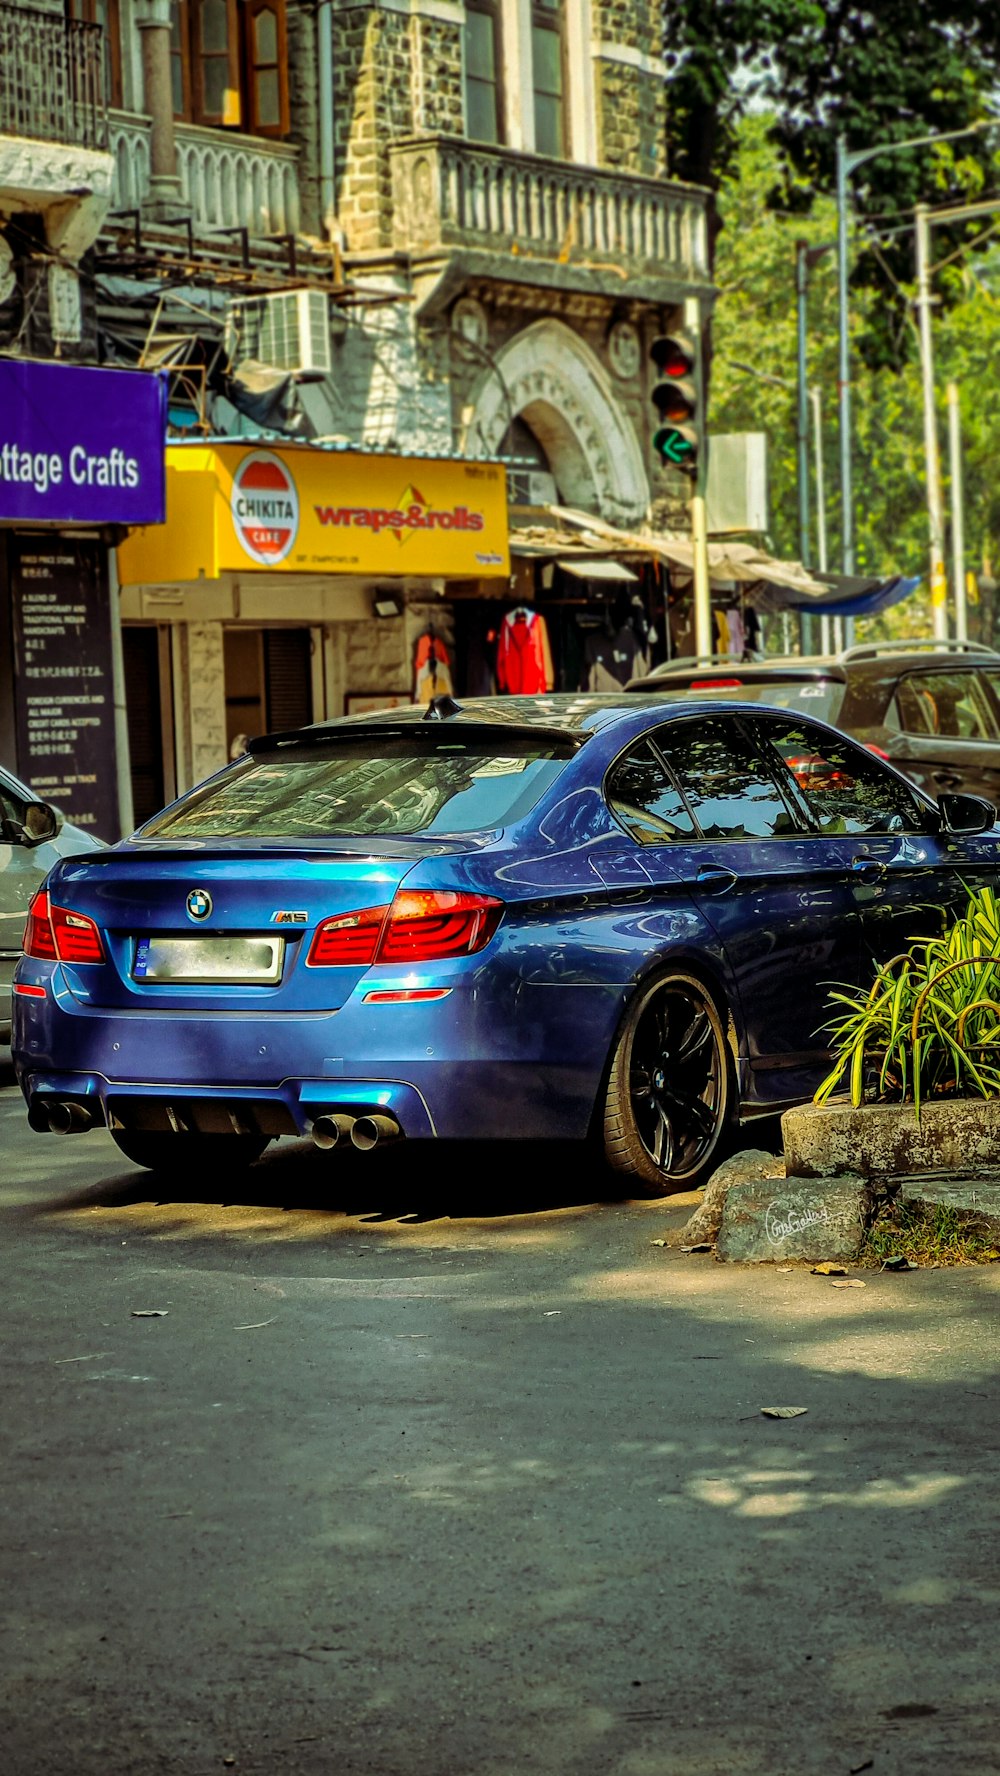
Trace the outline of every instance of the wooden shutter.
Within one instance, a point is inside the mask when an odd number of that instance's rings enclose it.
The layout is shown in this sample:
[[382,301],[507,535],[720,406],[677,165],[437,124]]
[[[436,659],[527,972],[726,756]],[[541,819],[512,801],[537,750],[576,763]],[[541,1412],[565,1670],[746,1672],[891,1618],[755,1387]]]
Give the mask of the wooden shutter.
[[191,45],[193,76],[194,120],[202,124],[238,127],[243,122],[240,89],[239,26],[237,0],[187,0],[192,20]]
[[251,134],[280,138],[288,133],[289,125],[287,26],[285,0],[246,0],[243,9],[247,107],[247,128]]
[[269,629],[264,631],[264,645],[267,729],[273,733],[309,724],[312,720],[311,639],[309,629]]

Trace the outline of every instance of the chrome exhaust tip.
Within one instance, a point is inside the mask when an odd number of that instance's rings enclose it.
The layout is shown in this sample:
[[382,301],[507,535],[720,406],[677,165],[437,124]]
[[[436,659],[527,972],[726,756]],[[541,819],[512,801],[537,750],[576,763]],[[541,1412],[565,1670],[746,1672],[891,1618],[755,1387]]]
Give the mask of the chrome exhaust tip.
[[90,1110],[77,1102],[59,1101],[46,1109],[50,1131],[66,1135],[88,1131],[93,1126],[94,1118]]
[[314,1120],[310,1131],[312,1140],[317,1147],[323,1150],[330,1150],[353,1134],[354,1119],[346,1115],[324,1114]]
[[401,1135],[401,1129],[394,1119],[381,1114],[372,1113],[358,1118],[351,1127],[351,1140],[357,1150],[365,1152],[373,1150],[380,1141],[393,1140]]

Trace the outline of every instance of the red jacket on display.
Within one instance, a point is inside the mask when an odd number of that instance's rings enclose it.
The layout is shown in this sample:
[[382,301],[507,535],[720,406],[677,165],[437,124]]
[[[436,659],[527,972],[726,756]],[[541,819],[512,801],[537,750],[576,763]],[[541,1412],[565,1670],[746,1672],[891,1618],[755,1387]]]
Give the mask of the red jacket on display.
[[497,656],[497,688],[512,694],[532,694],[553,690],[554,674],[546,622],[538,613],[525,607],[519,607],[506,614],[501,625]]

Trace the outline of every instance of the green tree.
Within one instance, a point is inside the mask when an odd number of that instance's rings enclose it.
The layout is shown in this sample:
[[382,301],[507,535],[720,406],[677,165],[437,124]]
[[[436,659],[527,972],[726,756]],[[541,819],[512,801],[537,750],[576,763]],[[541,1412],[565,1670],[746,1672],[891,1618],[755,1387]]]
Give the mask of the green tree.
[[[877,5],[829,0],[664,0],[663,12],[671,101],[667,148],[671,172],[717,190],[732,168],[743,118],[763,109],[782,151],[764,199],[771,207],[809,210],[812,194],[834,190],[836,136],[842,131],[854,149],[960,130],[988,116],[1000,69],[1000,8],[975,0],[877,0]],[[957,154],[920,149],[877,156],[857,172],[854,189],[864,212],[883,221],[905,214],[918,200],[958,201],[981,186],[990,160],[989,142],[972,138]],[[862,248],[855,256],[852,278],[855,287],[873,286],[881,290],[884,303],[871,317],[862,346],[869,361],[899,363],[908,347],[896,286],[907,274],[906,245],[889,240],[877,254]]]
[[[780,556],[797,557],[795,241],[821,248],[834,240],[836,217],[830,197],[816,197],[802,215],[767,207],[782,162],[771,115],[749,115],[737,132],[729,174],[721,183],[718,199],[722,222],[715,272],[719,295],[713,326],[710,431],[763,431],[768,436],[773,548]],[[858,571],[876,575],[924,573],[928,548],[921,387],[916,350],[897,369],[866,365],[863,347],[882,299],[876,290],[852,289],[850,316],[854,441],[855,515]],[[950,300],[934,319],[936,385],[941,396],[939,427],[947,488],[946,432],[943,398],[946,381],[955,380],[961,391],[967,558],[970,568],[1000,558],[1000,497],[995,468],[995,416],[1000,409],[1000,302],[993,286],[993,268],[983,251],[964,253],[937,274],[935,284]],[[810,278],[808,379],[821,392],[830,566],[835,572],[841,563],[837,428],[837,303],[835,254],[831,251],[816,262]],[[929,633],[927,605],[920,595],[872,625],[872,632]],[[900,286],[900,312],[908,318],[912,282]],[[984,620],[992,640],[993,609],[989,603],[972,615]],[[815,490],[810,491],[812,558],[815,563]],[[935,230],[935,254],[948,250]]]

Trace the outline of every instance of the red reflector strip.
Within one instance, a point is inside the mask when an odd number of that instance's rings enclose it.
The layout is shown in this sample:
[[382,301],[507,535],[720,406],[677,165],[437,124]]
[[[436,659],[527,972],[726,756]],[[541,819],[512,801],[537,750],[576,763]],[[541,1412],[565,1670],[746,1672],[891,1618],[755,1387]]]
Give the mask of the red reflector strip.
[[45,987],[22,984],[14,984],[13,989],[14,994],[19,996],[39,998],[45,998],[47,991]]
[[688,689],[695,690],[723,688],[739,688],[742,682],[737,678],[715,678],[690,682]]
[[890,762],[890,754],[882,748],[872,743],[865,743],[866,749],[884,761]]
[[368,992],[363,997],[363,1004],[384,1004],[410,1002],[421,1002],[439,1000],[450,995],[452,988],[439,988],[437,989],[414,989],[384,990]]

